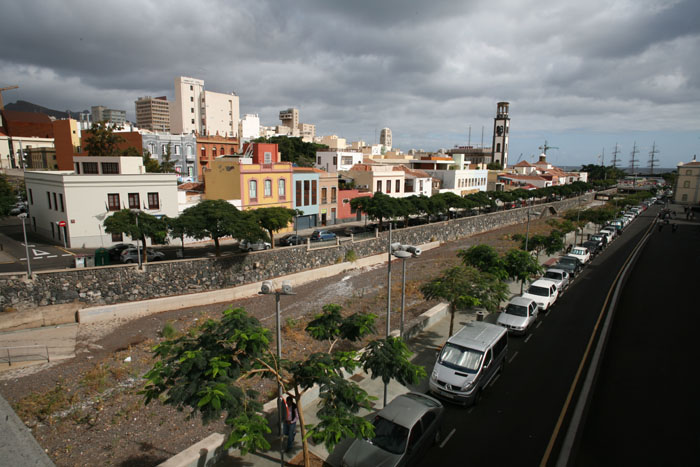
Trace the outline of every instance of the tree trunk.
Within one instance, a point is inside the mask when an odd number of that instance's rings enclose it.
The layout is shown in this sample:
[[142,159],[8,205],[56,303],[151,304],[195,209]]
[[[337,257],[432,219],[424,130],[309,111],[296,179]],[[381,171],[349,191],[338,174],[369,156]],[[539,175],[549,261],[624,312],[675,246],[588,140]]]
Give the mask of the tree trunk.
[[297,407],[299,418],[299,422],[300,434],[302,442],[303,452],[304,466],[309,467],[310,465],[309,453],[308,446],[308,442],[306,438],[306,428],[305,428],[303,412],[301,401],[301,395],[299,392],[298,386],[294,387],[295,396],[295,400]]
[[220,248],[219,239],[218,237],[214,237],[215,250],[215,254],[218,258],[220,255]]
[[145,236],[142,236],[141,239],[142,251],[141,249],[142,259],[142,263],[147,263],[147,257],[146,244],[146,240]]
[[455,313],[457,308],[451,305],[450,308],[450,322],[448,338],[452,336],[453,332],[454,320]]
[[270,238],[270,242],[272,250],[273,249],[275,248],[274,241],[274,235],[273,230],[269,229],[268,231]]

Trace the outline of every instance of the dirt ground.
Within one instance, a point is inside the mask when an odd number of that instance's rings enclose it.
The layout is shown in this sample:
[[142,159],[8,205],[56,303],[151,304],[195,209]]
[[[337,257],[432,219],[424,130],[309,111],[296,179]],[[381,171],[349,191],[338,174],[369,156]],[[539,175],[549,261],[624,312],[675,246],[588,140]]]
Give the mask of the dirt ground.
[[[187,419],[187,414],[155,401],[145,407],[140,392],[144,384],[143,375],[154,363],[151,354],[152,347],[162,340],[161,333],[168,322],[181,333],[209,318],[218,318],[222,311],[232,306],[241,307],[271,329],[274,325],[275,305],[273,296],[257,296],[232,303],[224,303],[165,312],[131,321],[80,325],[75,359],[0,373],[0,390],[57,466],[98,465],[145,466],[156,465],[216,431],[226,432],[222,421],[203,426],[198,418]],[[379,316],[375,326],[381,336],[385,329],[387,265],[379,266],[358,270],[297,287],[295,296],[283,296],[281,301],[284,355],[290,359],[297,359],[323,348],[304,333],[305,324],[327,303],[342,304],[345,312],[373,312]],[[410,326],[418,316],[436,303],[424,301],[419,291],[420,285],[438,275],[442,270],[458,263],[457,250],[481,243],[489,243],[502,252],[517,245],[510,238],[511,233],[525,233],[525,225],[516,225],[448,243],[406,263],[406,326]],[[394,261],[392,271],[392,329],[398,328],[400,311],[401,283],[401,262]],[[550,228],[542,219],[530,222],[531,234],[548,232]],[[266,400],[274,393],[275,387],[259,384],[255,387]]]

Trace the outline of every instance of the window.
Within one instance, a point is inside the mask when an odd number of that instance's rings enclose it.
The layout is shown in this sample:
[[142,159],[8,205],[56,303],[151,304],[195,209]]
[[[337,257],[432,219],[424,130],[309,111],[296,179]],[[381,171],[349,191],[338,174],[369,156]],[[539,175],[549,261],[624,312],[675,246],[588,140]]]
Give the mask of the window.
[[267,197],[271,197],[272,195],[272,181],[269,179],[265,179],[264,182],[264,196]]
[[140,203],[139,194],[137,193],[129,193],[128,196],[128,200],[129,208],[132,209],[140,209]]
[[257,181],[252,179],[249,183],[249,197],[251,201],[257,201]]
[[334,156],[333,159],[333,165],[336,166],[337,164],[337,156]]
[[688,196],[687,194],[683,194],[682,197],[682,199],[681,200],[685,202],[688,201]]
[[77,163],[75,163],[75,168],[76,174],[80,174],[81,172],[80,167],[80,163],[75,162]]
[[195,124],[195,120],[193,119],[191,119],[191,124]]
[[422,192],[423,192],[424,184],[423,186],[424,182],[425,181],[421,180],[419,182],[419,191]]
[[684,181],[683,186],[683,188],[689,188],[690,186],[690,181]]
[[487,352],[485,357],[484,360],[483,366],[486,367],[491,364],[492,358],[492,352],[490,348]]
[[353,156],[342,156],[341,159],[341,164],[344,165],[352,165],[353,158],[351,157]]
[[324,187],[322,188],[321,189],[321,204],[323,204],[327,203],[327,189],[328,188]]
[[158,209],[160,208],[159,197],[159,193],[155,192],[150,192],[152,193],[148,193],[148,205],[149,209]]
[[59,194],[60,206],[60,208],[61,212],[65,212],[64,205],[64,203],[63,194]]
[[336,187],[332,187],[331,190],[331,203],[336,203],[336,197],[337,189]]
[[499,143],[497,143],[496,150],[497,153],[500,153],[501,151],[501,144]]
[[96,162],[84,162],[82,163],[83,167],[83,173],[86,174],[99,174],[98,165]]
[[193,91],[193,85],[190,85],[190,91]]
[[32,189],[29,189],[29,196],[30,204],[34,205],[33,198],[33,194]]
[[225,154],[225,150],[223,146],[220,149],[220,155],[224,155]]
[[[194,98],[192,95],[190,98],[191,103],[192,102],[194,102]],[[192,91],[192,86],[191,89]]]
[[203,147],[201,149],[201,156],[202,158],[206,158],[206,149],[207,148]]
[[317,199],[317,182],[316,180],[312,180],[311,185],[311,204],[314,205],[318,204]]
[[111,234],[112,242],[122,242],[123,240],[123,233],[119,232],[121,233],[113,233]]
[[180,145],[175,145],[174,148],[174,154],[176,155],[180,155]]
[[120,209],[120,195],[118,194],[108,194],[108,210],[111,211],[119,211]]
[[399,193],[400,191],[400,180],[396,180],[395,183],[395,192]]
[[686,175],[692,175],[692,170],[686,170]]
[[51,200],[51,194],[50,192],[46,192],[47,195],[48,209],[52,209]]
[[57,195],[58,194],[54,192],[53,195],[53,205],[55,210],[58,210]]
[[319,157],[321,156],[317,157],[317,164],[320,165],[321,163],[321,157]]
[[272,163],[272,159],[271,152],[264,152],[264,161],[263,159],[264,164],[270,164]]
[[193,155],[193,146],[188,144],[186,148],[186,154],[189,155]]
[[382,180],[378,180],[377,183],[377,187],[376,191],[378,192],[382,192]]
[[278,182],[278,196],[281,200],[286,198],[286,180],[284,179],[279,179]]
[[194,113],[194,108],[191,108],[191,113]]
[[387,187],[387,193],[391,193],[392,186],[391,184],[391,180],[387,180],[386,189]]
[[102,173],[105,174],[118,174],[119,172],[119,167],[118,163],[106,162],[102,162],[101,165]]
[[304,198],[304,206],[308,206],[309,205],[310,185],[310,181],[308,180],[304,180],[304,194],[303,192]]

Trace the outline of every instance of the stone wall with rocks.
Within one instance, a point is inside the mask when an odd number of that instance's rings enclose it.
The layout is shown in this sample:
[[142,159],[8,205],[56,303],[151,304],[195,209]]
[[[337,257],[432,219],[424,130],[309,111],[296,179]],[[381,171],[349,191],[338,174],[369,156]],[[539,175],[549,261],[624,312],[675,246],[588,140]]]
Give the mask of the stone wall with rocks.
[[[378,237],[355,242],[344,239],[337,245],[307,250],[306,246],[290,247],[244,254],[237,254],[213,258],[188,259],[144,264],[142,271],[136,264],[35,272],[31,280],[21,273],[0,275],[0,309],[11,307],[17,310],[75,302],[78,307],[109,304],[216,290],[264,280],[342,262],[350,250],[359,258],[386,252],[388,232],[382,232]],[[527,207],[394,230],[391,242],[418,245],[433,241],[447,242],[508,225],[527,222]],[[580,205],[576,198],[537,206],[533,210],[542,211],[544,216],[556,214]],[[584,195],[582,202],[591,200],[592,195]]]

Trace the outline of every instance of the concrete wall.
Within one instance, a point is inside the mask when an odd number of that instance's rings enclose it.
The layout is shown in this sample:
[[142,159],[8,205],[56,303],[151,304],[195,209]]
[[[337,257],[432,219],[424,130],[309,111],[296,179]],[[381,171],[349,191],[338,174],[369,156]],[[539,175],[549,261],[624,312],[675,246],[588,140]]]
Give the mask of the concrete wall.
[[[344,241],[339,245],[307,251],[306,246],[291,247],[222,257],[149,263],[140,271],[136,265],[123,265],[92,268],[36,272],[30,280],[23,274],[0,274],[0,308],[11,306],[17,309],[71,303],[84,307],[112,304],[220,290],[340,263],[348,251],[353,250],[358,259],[386,252],[387,233],[383,232],[378,238],[358,242]],[[434,241],[447,242],[512,224],[527,222],[527,208],[511,210],[402,229],[393,233],[392,242],[419,245]],[[576,198],[551,204],[558,212],[578,206]],[[590,199],[592,194],[584,197]]]

